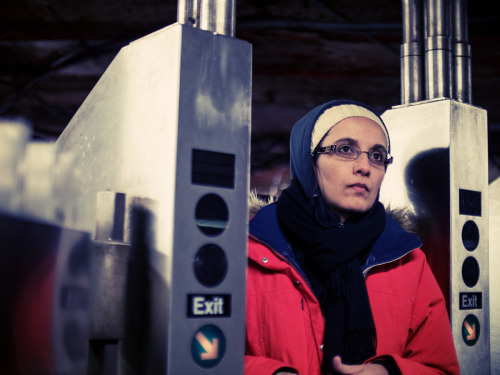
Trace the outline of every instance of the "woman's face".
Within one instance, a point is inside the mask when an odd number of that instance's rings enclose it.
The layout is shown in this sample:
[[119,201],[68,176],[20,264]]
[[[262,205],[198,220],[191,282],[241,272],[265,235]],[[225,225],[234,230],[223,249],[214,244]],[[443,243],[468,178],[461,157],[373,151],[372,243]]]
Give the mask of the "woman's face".
[[[375,202],[385,174],[385,167],[370,162],[366,153],[361,153],[358,158],[354,160],[343,158],[333,153],[319,154],[314,167],[317,180],[321,191],[330,209],[339,215],[343,223],[349,216],[368,211]],[[329,131],[320,144],[322,147],[340,143],[347,143],[357,146],[364,152],[380,146],[387,148],[386,139],[382,130],[378,124],[364,117],[351,117],[339,122]]]

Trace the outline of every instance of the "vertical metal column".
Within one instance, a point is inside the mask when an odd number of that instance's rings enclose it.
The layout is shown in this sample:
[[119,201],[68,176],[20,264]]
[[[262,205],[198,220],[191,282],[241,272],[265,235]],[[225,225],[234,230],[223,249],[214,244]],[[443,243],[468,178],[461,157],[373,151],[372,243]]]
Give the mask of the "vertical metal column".
[[401,100],[403,104],[407,104],[418,101],[423,100],[425,88],[424,77],[423,37],[423,27],[422,0],[403,0],[403,43],[401,47]]
[[234,37],[235,31],[235,0],[180,0],[178,3],[178,15],[177,19],[180,24],[188,24],[203,30],[211,31],[218,34]]
[[426,99],[447,98],[452,98],[452,76],[451,61],[452,57],[451,36],[451,24],[450,1],[446,0],[424,0],[424,7],[426,26],[425,56],[426,66]]
[[179,0],[177,8],[177,22],[181,24],[186,24],[194,26],[199,24],[199,13],[198,6],[199,0]]
[[461,102],[468,103],[472,103],[471,61],[471,49],[468,43],[468,27],[467,4],[467,0],[453,0],[452,9],[453,20],[452,24],[453,46],[453,75],[454,79],[453,86],[453,98]]
[[125,242],[125,215],[126,203],[124,194],[109,192],[102,192],[97,195],[96,237],[91,250],[90,259],[91,290],[90,311],[89,366],[88,375],[132,375],[139,371],[134,360],[134,340],[126,323],[127,309],[132,303],[139,303],[139,301],[127,301],[127,283],[130,279],[129,266],[129,260],[131,252],[130,245]]

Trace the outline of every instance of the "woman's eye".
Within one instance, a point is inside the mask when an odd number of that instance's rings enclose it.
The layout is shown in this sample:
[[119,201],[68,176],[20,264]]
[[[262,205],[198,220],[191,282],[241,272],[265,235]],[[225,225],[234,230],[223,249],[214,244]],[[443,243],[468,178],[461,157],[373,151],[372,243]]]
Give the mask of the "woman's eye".
[[351,146],[349,145],[341,145],[338,149],[339,152],[343,154],[346,154],[353,153],[353,150]]
[[377,152],[372,152],[371,155],[373,159],[378,161],[383,160],[383,154],[380,152],[375,151]]

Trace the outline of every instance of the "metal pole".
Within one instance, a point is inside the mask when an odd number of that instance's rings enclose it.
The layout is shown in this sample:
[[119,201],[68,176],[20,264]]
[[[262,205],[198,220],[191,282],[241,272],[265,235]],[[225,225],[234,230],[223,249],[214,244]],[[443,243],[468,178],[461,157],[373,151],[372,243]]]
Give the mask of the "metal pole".
[[401,62],[401,98],[402,104],[406,104],[423,100],[424,94],[423,64],[422,25],[423,14],[422,9],[422,0],[402,0],[403,18],[403,43],[401,46],[401,52],[400,56]]
[[199,4],[200,0],[179,0],[178,3],[177,17],[177,21],[182,24],[186,24],[194,26],[199,28]]
[[471,63],[471,49],[468,40],[468,27],[467,4],[467,0],[454,0],[452,10],[453,20],[452,25],[453,47],[453,63],[454,83],[453,98],[465,103],[472,103]]
[[234,38],[235,32],[235,28],[236,0],[217,0],[216,3],[216,32],[220,34],[229,36]]
[[451,51],[450,24],[450,2],[447,0],[425,0],[426,26],[426,39],[425,46],[426,68],[426,99],[432,99],[444,97],[451,98],[452,90],[452,76],[451,61],[452,55]]
[[90,257],[90,269],[92,292],[90,300],[89,329],[89,352],[88,375],[107,374],[112,372],[106,371],[107,366],[116,367],[118,375],[130,375],[135,374],[134,341],[129,332],[130,330],[126,323],[126,319],[131,301],[127,301],[127,289],[130,282],[129,268],[130,246],[124,242],[125,228],[125,194],[112,192],[101,192],[97,194],[96,215],[96,236]]
[[234,37],[235,31],[235,0],[178,0],[178,22],[184,24],[188,24],[201,29],[211,31],[218,34]]

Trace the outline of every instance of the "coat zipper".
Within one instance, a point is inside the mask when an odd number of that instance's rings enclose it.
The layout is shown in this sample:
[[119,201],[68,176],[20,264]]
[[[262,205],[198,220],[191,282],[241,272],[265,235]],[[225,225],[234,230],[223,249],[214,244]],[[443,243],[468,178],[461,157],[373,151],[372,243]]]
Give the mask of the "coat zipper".
[[363,272],[364,278],[366,279],[368,275],[367,275],[369,271],[378,266],[389,264],[398,260],[415,250],[417,249],[413,249],[406,252],[400,256],[396,258],[385,262],[379,263],[374,264],[366,268]]

